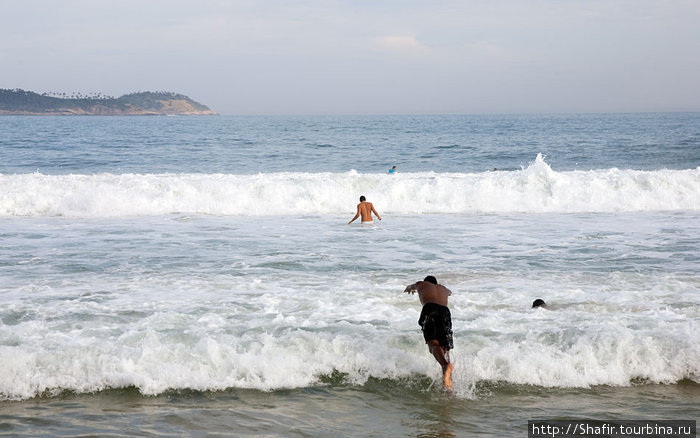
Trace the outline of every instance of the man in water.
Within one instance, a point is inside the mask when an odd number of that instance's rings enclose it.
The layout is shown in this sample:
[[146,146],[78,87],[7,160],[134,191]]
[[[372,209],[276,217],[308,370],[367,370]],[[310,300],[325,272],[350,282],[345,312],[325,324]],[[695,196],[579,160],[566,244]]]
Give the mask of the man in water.
[[423,335],[430,352],[442,367],[444,385],[448,390],[452,390],[452,381],[451,377],[454,367],[450,361],[449,350],[453,348],[453,335],[450,311],[447,306],[448,296],[452,294],[449,289],[439,284],[434,276],[427,276],[423,281],[419,281],[405,288],[404,293],[414,294],[417,290],[420,301],[423,306],[418,324],[422,327]]
[[394,165],[389,171],[390,174],[397,173],[398,173],[398,170],[396,166]]
[[372,203],[366,201],[365,196],[360,196],[360,202],[357,206],[357,213],[348,224],[352,223],[356,219],[361,216],[361,222],[369,224],[373,222],[372,213],[376,215],[379,220],[381,220],[380,216],[374,208]]

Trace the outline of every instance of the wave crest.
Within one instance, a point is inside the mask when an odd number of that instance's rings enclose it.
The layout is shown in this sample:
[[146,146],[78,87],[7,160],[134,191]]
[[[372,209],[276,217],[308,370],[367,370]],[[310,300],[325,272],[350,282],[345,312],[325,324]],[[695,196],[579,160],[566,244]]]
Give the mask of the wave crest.
[[647,171],[611,169],[555,172],[539,154],[535,161],[522,170],[475,173],[441,173],[361,174],[354,170],[344,173],[270,173],[250,175],[218,174],[129,174],[59,175],[30,174],[0,175],[0,216],[54,216],[87,217],[148,216],[175,213],[230,215],[348,214],[353,212],[359,195],[366,195],[382,214],[456,213],[461,214],[493,213],[686,211],[700,209],[700,169]]

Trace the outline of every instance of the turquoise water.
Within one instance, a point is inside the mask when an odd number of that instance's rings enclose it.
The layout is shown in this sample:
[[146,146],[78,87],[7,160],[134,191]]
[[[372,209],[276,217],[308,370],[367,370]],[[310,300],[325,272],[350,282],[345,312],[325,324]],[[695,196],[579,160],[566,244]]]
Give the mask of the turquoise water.
[[[0,432],[15,436],[57,435],[454,436],[525,436],[528,419],[564,418],[623,419],[697,419],[700,330],[700,117],[697,113],[622,115],[386,117],[206,117],[102,118],[0,117],[0,237]],[[417,322],[420,308],[415,296],[402,295],[403,287],[431,273],[454,292],[450,302],[455,332],[455,392],[447,395],[441,387],[439,367],[426,350]],[[361,193],[374,203],[384,220],[371,226],[347,225]],[[530,309],[534,298],[545,298],[549,309]],[[394,163],[401,173],[386,173]]]

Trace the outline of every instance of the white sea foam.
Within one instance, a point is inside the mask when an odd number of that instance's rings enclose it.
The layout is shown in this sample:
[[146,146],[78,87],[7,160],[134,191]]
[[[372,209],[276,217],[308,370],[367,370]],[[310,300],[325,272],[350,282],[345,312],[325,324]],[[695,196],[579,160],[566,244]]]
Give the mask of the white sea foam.
[[[673,383],[687,378],[700,383],[700,296],[697,270],[700,229],[697,212],[512,215],[407,215],[368,226],[347,226],[348,215],[318,217],[183,215],[111,219],[1,218],[0,227],[4,245],[0,260],[0,399],[23,399],[64,390],[83,392],[134,386],[145,394],[159,394],[172,389],[221,390],[226,388],[279,389],[323,385],[324,377],[339,371],[350,384],[362,384],[370,378],[431,378],[439,388],[440,370],[424,344],[417,321],[421,309],[416,296],[401,294],[405,285],[433,273],[454,292],[450,298],[455,334],[455,385],[458,397],[474,397],[473,387],[493,382],[550,387],[630,386],[636,382]],[[534,298],[546,299],[549,309],[529,308]]]
[[249,175],[214,174],[132,174],[52,175],[34,174],[0,175],[0,216],[38,216],[105,217],[161,215],[179,212],[221,215],[263,215],[344,214],[353,209],[359,195],[364,194],[387,214],[444,213],[587,212],[695,211],[700,209],[700,169],[643,171],[614,169],[556,172],[540,156],[523,170],[476,173],[438,173],[362,174],[355,171],[344,173],[276,173]]
[[[315,330],[311,327],[270,326],[244,334],[206,332],[195,327],[203,321],[177,314],[157,314],[143,322],[143,327],[131,329],[110,338],[108,329],[77,329],[61,332],[49,327],[25,327],[22,350],[4,345],[0,348],[4,372],[0,376],[1,398],[24,399],[55,390],[94,391],[135,386],[144,394],[157,394],[170,389],[219,390],[229,388],[250,388],[264,390],[305,387],[319,384],[319,376],[331,374],[335,370],[346,374],[348,381],[362,385],[368,377],[393,378],[427,375],[439,382],[439,370],[422,343],[419,330],[412,317],[410,326],[399,327],[391,334],[369,327],[357,327],[350,320]],[[456,331],[457,344],[452,356],[456,364],[455,379],[457,389],[464,393],[476,382],[504,382],[552,387],[587,387],[595,385],[628,385],[637,379],[658,383],[674,383],[686,378],[700,381],[700,356],[696,347],[697,336],[685,327],[654,333],[645,329],[640,332],[621,326],[602,326],[600,330],[579,331],[572,327],[544,330],[534,325],[519,336],[491,335],[489,339],[464,330]],[[284,316],[270,319],[279,323]],[[403,319],[395,310],[392,316]],[[168,334],[166,328],[179,334]]]
[[[0,399],[22,399],[65,389],[84,392],[133,386],[145,394],[158,394],[171,389],[218,390],[241,388],[268,390],[320,385],[320,377],[338,371],[352,384],[363,384],[369,377],[393,379],[427,375],[439,383],[439,368],[424,345],[417,322],[420,308],[415,297],[401,294],[399,283],[368,284],[360,274],[349,278],[327,279],[324,284],[305,284],[303,291],[268,278],[262,282],[227,278],[225,288],[206,279],[182,280],[152,278],[141,282],[139,288],[125,284],[106,285],[102,288],[133,291],[84,296],[79,285],[66,287],[60,306],[43,299],[23,299],[4,307],[4,323],[0,325]],[[605,290],[586,294],[556,289],[547,293],[550,309],[529,309],[530,291],[515,292],[524,279],[499,277],[499,284],[515,291],[504,294],[494,293],[491,278],[488,292],[473,291],[476,282],[449,279],[455,294],[452,301],[455,344],[452,356],[456,364],[455,383],[459,396],[471,397],[477,382],[502,382],[549,387],[588,387],[596,385],[629,385],[635,382],[674,383],[686,378],[700,383],[700,345],[697,307],[690,305],[697,292],[691,288],[673,291],[671,299],[660,290],[622,293],[609,299]],[[667,306],[669,298],[681,306]],[[337,292],[347,290],[356,291],[347,295]]]

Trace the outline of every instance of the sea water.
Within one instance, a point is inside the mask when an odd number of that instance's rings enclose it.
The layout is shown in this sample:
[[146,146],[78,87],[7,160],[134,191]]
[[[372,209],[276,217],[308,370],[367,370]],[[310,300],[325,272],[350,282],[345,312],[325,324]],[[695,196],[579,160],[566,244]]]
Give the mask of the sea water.
[[[450,436],[524,436],[528,420],[553,418],[632,419],[697,419],[700,384],[700,113],[576,115],[304,117],[1,117],[0,131],[0,433],[16,435]],[[417,321],[421,309],[416,296],[401,293],[405,286],[431,274],[452,291],[454,392],[442,390],[440,368],[426,349]],[[373,203],[384,220],[368,225],[348,225],[361,194]],[[536,297],[547,301],[547,309],[530,308]],[[393,164],[400,173],[387,174]]]

